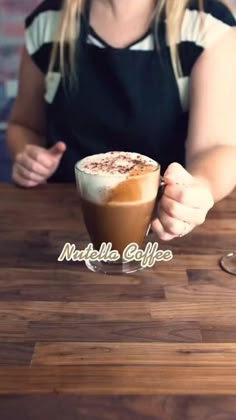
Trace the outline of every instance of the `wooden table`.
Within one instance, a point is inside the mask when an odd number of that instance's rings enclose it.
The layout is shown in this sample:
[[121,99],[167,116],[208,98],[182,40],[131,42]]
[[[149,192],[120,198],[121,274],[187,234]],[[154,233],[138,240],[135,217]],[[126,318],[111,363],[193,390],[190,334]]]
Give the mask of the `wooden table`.
[[175,258],[167,263],[159,263],[153,268],[130,275],[110,277],[89,272],[82,263],[56,261],[65,242],[75,243],[79,249],[85,248],[89,241],[82,219],[78,197],[74,185],[49,185],[29,190],[1,184],[0,192],[0,420],[20,420],[141,419],[194,420],[217,419],[236,420],[236,277],[222,271],[217,261],[223,253],[236,248],[236,191],[221,202],[210,212],[206,223],[187,236],[168,243],[159,243],[160,249],[172,249]]

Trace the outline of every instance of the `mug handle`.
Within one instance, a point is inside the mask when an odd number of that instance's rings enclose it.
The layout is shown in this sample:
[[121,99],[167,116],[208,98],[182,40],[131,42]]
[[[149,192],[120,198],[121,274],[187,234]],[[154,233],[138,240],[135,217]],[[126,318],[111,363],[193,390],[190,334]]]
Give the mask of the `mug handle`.
[[167,185],[167,183],[165,182],[163,177],[161,175],[160,180],[159,188],[158,192],[156,202],[158,202],[160,198],[161,198],[164,193],[165,188]]
[[[152,221],[155,216],[156,218],[157,206],[159,201],[164,193],[165,188],[167,185],[167,183],[165,182],[163,177],[161,175],[160,180],[159,187],[158,191],[155,205],[153,210],[152,219]],[[147,236],[152,233],[151,224],[150,224],[147,231],[146,236]]]

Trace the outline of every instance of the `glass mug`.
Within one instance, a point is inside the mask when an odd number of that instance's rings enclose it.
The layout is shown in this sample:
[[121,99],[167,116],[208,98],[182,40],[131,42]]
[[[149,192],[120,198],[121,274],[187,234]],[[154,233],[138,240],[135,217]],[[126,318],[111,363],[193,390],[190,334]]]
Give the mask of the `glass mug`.
[[96,168],[97,162],[100,162],[102,158],[115,153],[127,156],[131,158],[134,154],[127,152],[107,152],[109,153],[89,156],[76,163],[75,168],[75,173],[77,188],[80,196],[82,209],[83,218],[93,246],[93,250],[100,250],[102,245],[111,244],[111,250],[118,251],[119,256],[113,261],[92,260],[87,259],[85,262],[87,268],[95,272],[101,272],[107,274],[117,274],[134,272],[142,268],[140,261],[124,258],[124,254],[127,250],[130,244],[137,244],[140,250],[149,231],[154,210],[156,206],[158,194],[162,189],[165,183],[161,180],[159,163],[143,155],[137,154],[149,164],[144,164],[136,165],[136,169],[132,174],[132,170],[127,173],[100,173],[95,169],[91,174],[86,169],[86,165],[92,162]]
[[222,256],[222,257],[220,260],[220,264],[222,269],[228,273],[233,274],[231,275],[236,275],[236,253],[234,252],[230,252],[226,254]]

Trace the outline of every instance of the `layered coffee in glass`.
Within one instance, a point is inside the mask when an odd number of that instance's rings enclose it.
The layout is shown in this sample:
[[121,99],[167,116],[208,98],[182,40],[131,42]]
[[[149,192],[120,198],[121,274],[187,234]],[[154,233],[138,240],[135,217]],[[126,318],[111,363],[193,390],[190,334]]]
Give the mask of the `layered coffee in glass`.
[[140,262],[135,260],[127,262],[123,255],[129,244],[137,244],[141,250],[150,225],[157,197],[160,180],[160,165],[155,161],[141,154],[128,152],[109,152],[87,157],[78,162],[75,167],[76,180],[81,202],[84,219],[94,250],[99,250],[103,244],[111,244],[111,248],[119,253],[119,259],[115,261],[98,261],[86,260],[86,264],[89,269],[95,271],[114,274],[132,272],[140,269]]

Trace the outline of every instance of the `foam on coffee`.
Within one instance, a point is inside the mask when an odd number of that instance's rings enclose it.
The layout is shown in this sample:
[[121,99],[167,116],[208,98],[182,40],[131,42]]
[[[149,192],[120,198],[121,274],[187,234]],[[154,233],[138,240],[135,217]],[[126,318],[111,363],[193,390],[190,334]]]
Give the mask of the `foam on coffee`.
[[[85,199],[98,204],[109,202],[113,203],[122,201],[123,203],[128,202],[146,202],[153,199],[153,188],[147,188],[147,182],[143,183],[142,189],[142,181],[140,176],[149,173],[155,172],[159,166],[157,162],[141,154],[128,152],[115,152],[117,151],[90,156],[83,159],[76,164],[76,169],[80,171],[79,178],[79,187],[81,196]],[[155,181],[155,177],[150,177],[150,185]]]
[[151,171],[155,170],[158,164],[153,160],[143,155],[131,152],[109,152],[92,156],[90,156],[82,160],[79,168],[87,173],[97,175],[123,175],[134,176],[141,175],[146,167]]

